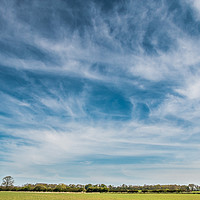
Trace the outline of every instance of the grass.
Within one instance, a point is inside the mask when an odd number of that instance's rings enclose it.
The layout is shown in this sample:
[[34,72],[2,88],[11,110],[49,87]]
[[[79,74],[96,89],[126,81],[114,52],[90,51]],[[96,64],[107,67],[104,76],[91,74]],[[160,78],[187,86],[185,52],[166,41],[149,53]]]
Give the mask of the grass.
[[46,193],[26,192],[0,192],[0,200],[200,200],[200,195],[198,194],[107,194],[105,193],[99,194],[90,193],[92,194],[80,193]]

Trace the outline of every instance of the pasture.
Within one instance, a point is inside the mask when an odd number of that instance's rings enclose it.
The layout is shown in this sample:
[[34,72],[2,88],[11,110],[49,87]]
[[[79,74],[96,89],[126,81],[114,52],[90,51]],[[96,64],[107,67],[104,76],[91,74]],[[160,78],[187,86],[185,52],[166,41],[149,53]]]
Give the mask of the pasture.
[[26,192],[0,192],[0,200],[200,200],[200,195],[198,194],[122,194],[96,193],[98,194],[90,193],[92,194],[84,193],[46,193]]

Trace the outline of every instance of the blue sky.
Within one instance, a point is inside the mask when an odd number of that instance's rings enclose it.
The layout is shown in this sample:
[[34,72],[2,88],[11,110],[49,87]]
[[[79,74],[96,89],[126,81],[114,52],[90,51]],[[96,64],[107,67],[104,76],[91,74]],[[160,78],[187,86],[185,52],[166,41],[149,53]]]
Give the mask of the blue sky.
[[77,183],[134,184],[177,184],[200,183],[200,144],[200,55],[200,2],[196,0],[134,0],[130,1],[118,0],[107,1],[103,0],[49,0],[45,1],[33,0],[2,0],[0,6],[0,143],[0,173],[2,178],[7,175],[13,176],[17,185],[40,182],[53,183]]

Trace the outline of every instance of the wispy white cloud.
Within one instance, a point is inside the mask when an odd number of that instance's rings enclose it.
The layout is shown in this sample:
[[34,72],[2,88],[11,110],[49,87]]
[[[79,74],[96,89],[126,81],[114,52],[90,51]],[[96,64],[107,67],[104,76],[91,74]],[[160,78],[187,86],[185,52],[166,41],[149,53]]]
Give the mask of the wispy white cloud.
[[[171,182],[175,183],[178,179],[184,183],[196,182],[198,176],[193,177],[191,168],[198,170],[199,134],[199,99],[200,95],[199,68],[199,37],[185,30],[187,23],[198,24],[198,1],[187,1],[172,5],[167,1],[140,3],[136,1],[128,1],[124,4],[112,4],[112,12],[107,12],[104,7],[97,3],[85,2],[88,6],[86,10],[80,11],[88,15],[90,20],[86,26],[74,13],[73,7],[62,11],[60,1],[52,4],[52,8],[38,1],[30,5],[23,4],[15,5],[14,1],[9,3],[5,1],[0,7],[1,15],[1,21],[5,28],[1,33],[0,69],[2,73],[0,83],[0,95],[1,99],[0,114],[3,148],[1,153],[3,170],[8,173],[12,172],[20,178],[29,176],[30,180],[34,180],[30,172],[34,168],[35,178],[49,181],[47,177],[41,175],[42,166],[50,167],[48,173],[52,172],[52,179],[58,181],[63,178],[57,171],[66,168],[66,163],[70,163],[67,169],[72,173],[81,165],[84,178],[78,179],[85,183],[90,181],[95,182],[117,183],[122,182],[131,183],[131,179],[137,179],[140,183],[152,183],[156,168],[161,181]],[[47,6],[50,10],[48,15],[53,21],[49,28],[40,27],[34,20],[38,19],[46,19]],[[196,12],[190,13],[192,22],[187,22],[184,11],[191,7],[191,11],[197,10]],[[138,157],[148,156],[150,160],[140,164]],[[113,165],[111,160],[118,156],[119,164]],[[135,158],[135,163],[128,163],[129,158]],[[44,10],[43,15],[36,10],[40,7]],[[79,182],[77,177],[72,176],[70,180]],[[66,20],[64,23],[61,15],[64,11]],[[116,169],[115,173],[108,176],[112,171],[114,165]],[[180,178],[180,172],[184,172],[185,178]],[[75,28],[69,22],[67,17],[73,21]],[[125,158],[125,164],[120,162],[121,158]],[[146,179],[138,175],[140,171]],[[19,177],[18,172],[25,170]],[[26,13],[30,10],[33,16]],[[179,6],[185,9],[179,9],[175,7]],[[91,170],[89,174],[86,169]],[[99,173],[94,177],[95,172]]]

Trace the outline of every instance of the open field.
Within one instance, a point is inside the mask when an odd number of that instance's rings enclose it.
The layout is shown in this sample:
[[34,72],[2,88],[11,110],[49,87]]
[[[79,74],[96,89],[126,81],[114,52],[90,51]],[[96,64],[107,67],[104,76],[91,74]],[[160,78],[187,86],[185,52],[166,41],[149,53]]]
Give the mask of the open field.
[[0,192],[0,200],[200,200],[200,195],[198,194],[102,194],[97,194],[91,193],[93,194],[79,193],[78,194],[72,193],[48,193],[18,192]]

